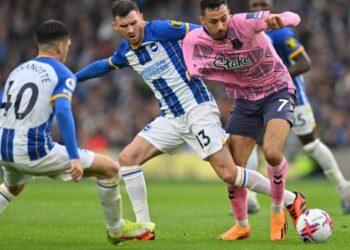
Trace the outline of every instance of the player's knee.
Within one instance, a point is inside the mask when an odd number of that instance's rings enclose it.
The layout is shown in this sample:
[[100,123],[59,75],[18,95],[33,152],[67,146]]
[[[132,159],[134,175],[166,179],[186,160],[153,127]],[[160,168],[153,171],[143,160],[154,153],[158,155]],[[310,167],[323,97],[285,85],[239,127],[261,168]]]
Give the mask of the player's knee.
[[222,166],[221,171],[218,172],[220,179],[229,184],[231,184],[235,182],[235,174],[234,169],[230,168],[226,166]]
[[111,159],[110,160],[108,167],[108,172],[111,178],[119,175],[119,168],[120,170],[119,164],[115,161]]
[[264,151],[264,155],[266,160],[269,164],[273,166],[277,166],[282,160],[283,159],[283,155],[281,151],[274,147],[269,147],[262,150]]
[[106,178],[111,178],[115,177],[119,175],[119,164],[110,158],[107,158],[105,164],[105,168],[104,174]]
[[129,153],[128,151],[124,150],[120,153],[119,158],[119,162],[121,166],[130,166],[137,165],[137,162],[135,161],[136,157],[135,155]]

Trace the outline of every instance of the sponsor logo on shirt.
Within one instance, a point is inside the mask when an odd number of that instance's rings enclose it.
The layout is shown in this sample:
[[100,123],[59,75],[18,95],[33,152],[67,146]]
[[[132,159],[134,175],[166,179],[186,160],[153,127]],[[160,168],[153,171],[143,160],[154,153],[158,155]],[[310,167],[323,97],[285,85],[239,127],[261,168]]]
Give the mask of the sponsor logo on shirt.
[[225,58],[221,57],[217,57],[213,62],[214,69],[215,68],[221,70],[232,70],[236,71],[238,70],[246,67],[252,65],[252,61],[249,56],[241,57],[238,55],[233,56],[235,57]]
[[163,73],[165,71],[169,69],[169,65],[165,59],[164,59],[151,64],[151,66],[144,68],[140,73],[140,74],[144,79],[148,80],[154,78],[152,77],[157,77]]

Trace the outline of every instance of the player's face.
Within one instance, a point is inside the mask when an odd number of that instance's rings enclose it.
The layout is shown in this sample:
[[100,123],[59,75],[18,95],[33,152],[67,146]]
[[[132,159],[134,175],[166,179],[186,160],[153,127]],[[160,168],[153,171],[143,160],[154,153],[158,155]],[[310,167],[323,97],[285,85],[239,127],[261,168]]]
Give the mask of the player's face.
[[120,16],[115,17],[115,22],[113,22],[113,28],[118,32],[131,44],[136,46],[140,44],[142,42],[144,35],[144,29],[145,23],[142,14],[135,11],[131,11],[127,16],[123,17],[118,17]]
[[262,11],[271,10],[272,8],[272,0],[250,0],[250,11],[254,11],[252,12],[258,11]]
[[59,60],[63,63],[65,63],[67,59],[69,49],[70,43],[71,45],[71,41],[68,37],[67,39],[62,39],[64,40],[59,41],[58,45],[59,51],[59,58],[60,56]]
[[204,25],[211,34],[214,39],[224,39],[227,33],[228,29],[229,22],[230,12],[226,5],[222,4],[219,8],[213,9],[206,9],[204,15],[200,17],[201,24]]

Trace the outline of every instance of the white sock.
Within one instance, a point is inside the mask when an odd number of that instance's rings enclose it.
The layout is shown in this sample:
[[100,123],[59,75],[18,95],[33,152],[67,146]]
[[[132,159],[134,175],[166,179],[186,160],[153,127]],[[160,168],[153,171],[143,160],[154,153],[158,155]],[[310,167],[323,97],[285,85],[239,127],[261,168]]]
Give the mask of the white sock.
[[119,187],[119,178],[115,177],[116,178],[104,179],[97,179],[97,190],[100,201],[102,205],[103,209],[108,230],[112,233],[117,231],[123,226],[122,213],[122,202]]
[[341,188],[347,186],[347,183],[335,159],[333,154],[327,146],[318,139],[316,139],[316,140],[304,146],[305,151],[309,154],[316,160],[323,170],[323,171],[326,176],[332,183],[336,184],[338,188]]
[[247,169],[251,169],[252,170],[257,171],[259,163],[258,158],[257,146],[255,146],[248,159],[246,166]]
[[121,172],[125,185],[128,194],[131,201],[132,205],[136,218],[136,222],[150,222],[150,217],[148,207],[147,196],[147,192],[145,180],[143,173],[142,166],[121,166]]
[[237,221],[236,220],[236,225],[238,225],[242,227],[248,227],[249,224],[248,219],[243,220]]
[[[259,161],[258,158],[257,145],[256,145],[251,153],[249,157],[246,165],[246,169],[248,169],[256,171],[258,170]],[[248,190],[248,197],[247,195],[248,202],[248,206],[249,208],[249,203],[255,202],[256,203],[258,202],[257,199],[256,193],[250,190]]]
[[10,192],[4,183],[3,182],[0,186],[0,213],[1,215],[6,208],[9,203],[14,197]]
[[[271,196],[270,189],[270,183],[269,179],[265,177],[261,174],[255,171],[249,169],[245,169],[237,166],[237,175],[235,183],[236,186],[243,187],[247,188],[255,192],[264,194],[270,196]],[[287,190],[285,190],[284,195],[284,205],[287,206],[293,203],[296,197],[294,193]]]
[[274,213],[278,213],[282,211],[284,208],[285,207],[283,203],[281,204],[273,203],[272,201],[271,205],[271,209]]

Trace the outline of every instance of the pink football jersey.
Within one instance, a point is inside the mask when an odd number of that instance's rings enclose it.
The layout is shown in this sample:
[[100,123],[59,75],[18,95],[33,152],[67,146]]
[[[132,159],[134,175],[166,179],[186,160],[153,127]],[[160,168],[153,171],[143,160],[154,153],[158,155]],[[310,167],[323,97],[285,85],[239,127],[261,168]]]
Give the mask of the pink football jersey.
[[[191,76],[199,76],[207,79],[225,83],[228,96],[235,99],[259,100],[279,90],[288,88],[290,92],[294,92],[295,88],[287,69],[273,47],[268,37],[263,31],[267,29],[265,18],[269,15],[269,11],[262,11],[251,13],[242,13],[231,16],[227,36],[221,40],[216,40],[211,37],[205,27],[194,30],[187,35],[183,42],[183,52],[188,71]],[[299,15],[289,12],[285,12],[279,15],[286,25],[297,25],[300,20]]]

